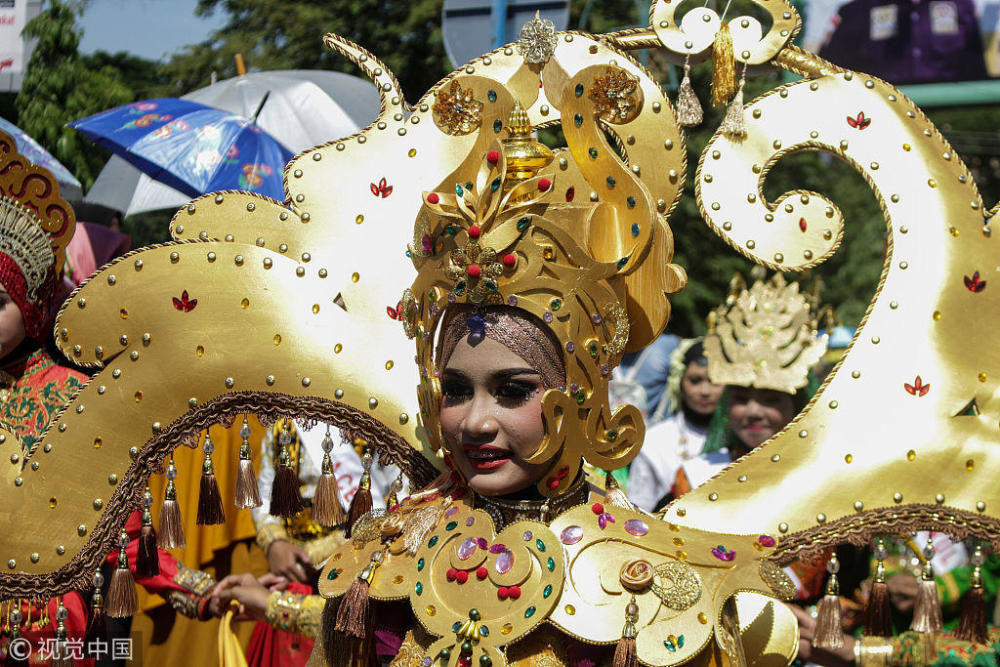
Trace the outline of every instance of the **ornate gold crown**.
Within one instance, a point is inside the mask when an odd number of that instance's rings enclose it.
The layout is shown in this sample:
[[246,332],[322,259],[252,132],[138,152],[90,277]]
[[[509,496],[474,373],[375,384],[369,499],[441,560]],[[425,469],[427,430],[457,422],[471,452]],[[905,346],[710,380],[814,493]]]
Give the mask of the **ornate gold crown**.
[[748,289],[739,274],[733,281],[734,290],[724,304],[718,307],[710,318],[710,328],[704,342],[705,354],[709,361],[709,375],[713,383],[728,384],[794,393],[807,384],[810,370],[826,351],[828,334],[817,335],[817,312],[807,295],[801,293],[797,282],[787,283],[782,273],[777,273],[767,280],[758,280]]
[[[615,160],[601,130],[600,121],[619,124],[634,121],[644,110],[638,79],[617,67],[606,67],[576,78],[564,99],[563,117],[569,150],[562,150],[555,170],[553,153],[531,137],[531,124],[519,101],[515,103],[506,128],[508,136],[483,148],[474,147],[461,167],[436,190],[424,193],[410,254],[419,273],[416,281],[401,300],[407,334],[418,337],[421,413],[435,444],[443,444],[439,426],[440,390],[434,367],[434,334],[449,303],[516,306],[538,317],[562,343],[567,371],[566,386],[547,392],[542,403],[547,435],[531,462],[554,464],[537,486],[544,495],[556,495],[575,479],[582,456],[596,466],[611,470],[627,464],[638,453],[645,427],[637,408],[627,405],[612,413],[606,386],[627,345],[639,350],[663,330],[669,310],[665,295],[679,290],[685,282],[684,272],[673,264],[647,264],[647,258],[669,259],[671,252],[669,231],[649,190],[635,173]],[[473,95],[454,80],[448,94],[468,108]],[[582,178],[594,193],[584,204],[575,199],[575,188]],[[647,289],[631,297],[625,277],[631,275]],[[589,166],[603,155],[607,156],[604,169]]]

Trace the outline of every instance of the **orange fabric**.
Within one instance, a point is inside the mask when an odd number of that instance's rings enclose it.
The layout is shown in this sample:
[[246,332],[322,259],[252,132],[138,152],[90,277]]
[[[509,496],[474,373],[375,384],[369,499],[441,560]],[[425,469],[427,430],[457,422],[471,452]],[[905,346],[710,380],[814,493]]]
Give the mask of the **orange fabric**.
[[[235,493],[239,456],[242,439],[237,435],[243,419],[237,419],[229,430],[218,425],[209,429],[215,448],[213,458],[216,477],[225,506],[226,523],[215,526],[197,526],[196,519],[202,464],[204,455],[200,448],[179,447],[173,454],[178,473],[175,481],[187,548],[171,550],[171,554],[179,561],[192,568],[200,568],[215,558],[215,552],[228,546],[233,542],[255,537],[255,531],[249,510],[237,510],[233,504]],[[267,429],[252,415],[249,420],[252,433],[250,437],[255,470],[259,472],[260,458],[259,446]],[[151,476],[149,484],[155,500],[153,507],[154,526],[158,525],[159,515],[166,479],[163,474]],[[140,610],[148,610],[164,603],[164,599],[139,590]]]
[[691,486],[683,467],[680,467],[677,472],[672,488],[672,494],[675,499],[680,497],[691,490]]

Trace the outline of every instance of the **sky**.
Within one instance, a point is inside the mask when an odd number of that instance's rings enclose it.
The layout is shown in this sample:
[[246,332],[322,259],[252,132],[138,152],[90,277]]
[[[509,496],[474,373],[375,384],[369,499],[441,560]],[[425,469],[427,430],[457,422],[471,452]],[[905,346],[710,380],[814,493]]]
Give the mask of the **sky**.
[[194,13],[198,0],[89,0],[80,22],[84,32],[80,47],[81,52],[88,53],[98,50],[111,52],[126,51],[149,59],[158,60],[178,50],[183,46],[203,41],[214,30],[222,26],[225,16],[219,11],[207,18],[196,17]]

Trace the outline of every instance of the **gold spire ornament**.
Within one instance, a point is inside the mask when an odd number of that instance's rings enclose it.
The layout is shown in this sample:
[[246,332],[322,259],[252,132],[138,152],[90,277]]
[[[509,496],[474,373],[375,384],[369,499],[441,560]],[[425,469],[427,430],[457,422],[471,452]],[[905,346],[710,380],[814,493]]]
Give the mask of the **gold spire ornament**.
[[815,314],[806,295],[800,293],[798,282],[788,283],[779,272],[767,280],[759,280],[746,290],[741,276],[733,281],[735,294],[731,292],[725,303],[715,310],[714,326],[706,336],[703,344],[712,382],[724,385],[728,384],[793,393],[807,384],[810,370],[826,351],[828,334],[817,335]]

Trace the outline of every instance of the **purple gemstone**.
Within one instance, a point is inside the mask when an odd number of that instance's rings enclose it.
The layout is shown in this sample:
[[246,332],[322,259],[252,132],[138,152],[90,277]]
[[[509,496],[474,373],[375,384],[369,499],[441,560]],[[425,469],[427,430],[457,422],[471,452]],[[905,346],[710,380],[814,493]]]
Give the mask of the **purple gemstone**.
[[576,394],[579,390],[579,385],[575,383],[574,383],[570,385],[570,393],[572,394]]
[[598,516],[598,524],[601,530],[605,530],[607,523],[607,518],[610,516],[606,513],[603,513]]
[[594,313],[591,317],[593,323],[596,324],[601,324],[603,320],[602,321],[602,316],[598,313]]
[[458,550],[458,558],[463,561],[469,559],[475,552],[477,547],[477,543],[476,539],[470,537],[463,541]]
[[719,545],[716,547],[711,549],[711,553],[718,559],[725,562],[731,562],[736,556],[736,551],[728,551],[723,545]]
[[458,505],[451,505],[445,513],[445,518],[450,518],[456,514],[459,510]]
[[509,306],[517,306],[518,300],[517,296],[512,295],[508,297],[507,302]]
[[467,318],[466,325],[470,332],[477,334],[482,334],[485,330],[486,323],[484,318],[480,313],[475,313]]
[[456,297],[455,293],[451,292],[447,295],[447,301],[448,299],[449,303],[453,303],[456,301]]
[[572,341],[570,341],[566,343],[565,347],[568,353],[573,353],[575,349],[575,343]]
[[466,524],[464,524],[468,527],[473,525],[475,521],[474,517],[471,516],[466,519]]
[[605,513],[604,516],[606,516],[606,519],[608,523],[615,523],[616,521],[614,517],[609,513]]
[[551,312],[546,311],[543,315],[543,321],[546,323],[551,323],[553,320],[553,316]]
[[643,521],[639,519],[628,519],[624,525],[624,529],[630,534],[637,537],[641,537],[647,534],[649,531],[648,525]]
[[497,554],[501,553],[506,550],[505,545],[499,543],[491,545],[489,549],[490,553]]
[[429,657],[424,657],[422,661],[422,664],[426,667],[430,667],[432,664],[432,659]]
[[480,549],[486,550],[488,547],[488,543],[486,539],[481,537],[480,538],[476,538],[476,543]]
[[578,543],[583,538],[583,530],[581,526],[575,525],[567,526],[561,533],[560,538],[563,544],[570,545]]
[[525,531],[522,536],[524,541],[529,541],[531,540],[533,536],[530,530],[529,531]]
[[496,571],[500,574],[504,574],[510,571],[513,565],[514,556],[511,550],[505,550],[497,556],[496,565]]
[[440,310],[438,305],[439,304],[435,303],[431,306],[431,312],[432,316],[436,316],[438,315]]
[[600,367],[600,371],[602,375],[603,376],[607,376],[611,373],[609,366],[606,364],[602,364]]

